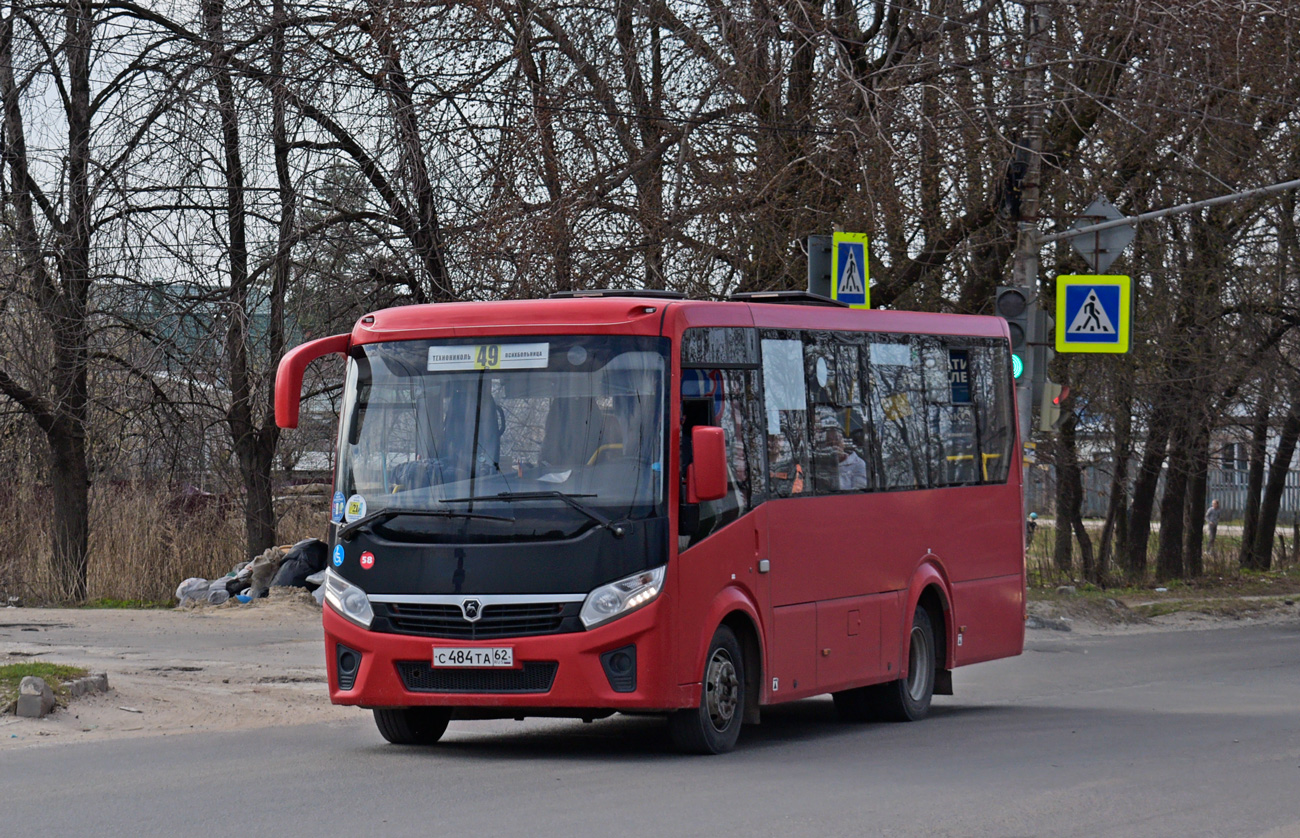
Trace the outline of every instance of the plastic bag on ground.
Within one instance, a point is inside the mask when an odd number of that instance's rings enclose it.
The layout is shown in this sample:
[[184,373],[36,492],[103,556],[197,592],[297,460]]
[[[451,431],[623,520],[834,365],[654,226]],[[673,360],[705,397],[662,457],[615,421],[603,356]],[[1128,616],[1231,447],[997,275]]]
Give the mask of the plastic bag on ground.
[[272,587],[280,586],[304,588],[308,587],[306,580],[311,573],[311,567],[301,559],[287,558],[281,565],[271,584]]
[[195,601],[200,601],[206,599],[210,583],[204,578],[192,577],[184,580],[178,587],[176,591],[176,596],[182,605]]
[[230,594],[227,588],[228,583],[233,580],[227,577],[220,577],[211,582],[204,597],[209,604],[220,604],[229,599]]
[[325,569],[328,561],[328,547],[321,539],[311,538],[296,542],[286,555],[285,560],[298,559],[306,562],[311,568],[312,573]]
[[272,547],[254,559],[247,569],[251,569],[248,579],[250,594],[254,599],[265,596],[285,557],[285,553],[278,547]]
[[324,569],[326,561],[327,551],[326,545],[318,539],[307,539],[294,545],[285,557],[278,572],[271,583],[272,586],[282,586],[308,588],[312,587],[308,580],[310,576]]

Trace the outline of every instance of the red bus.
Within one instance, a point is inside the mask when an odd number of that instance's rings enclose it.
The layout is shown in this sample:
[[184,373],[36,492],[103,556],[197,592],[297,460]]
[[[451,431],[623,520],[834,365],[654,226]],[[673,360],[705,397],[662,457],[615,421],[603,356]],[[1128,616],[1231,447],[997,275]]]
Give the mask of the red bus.
[[954,667],[1021,653],[1025,618],[1021,471],[1007,328],[1000,318],[850,309],[798,292],[696,302],[668,293],[606,291],[541,300],[409,306],[367,314],[350,333],[308,342],[284,356],[276,384],[277,423],[296,427],[304,366],[317,357],[338,352],[347,358],[338,440],[324,627],[331,701],[372,709],[381,735],[394,744],[432,743],[452,720],[557,716],[592,719],[618,712],[667,714],[673,741],[686,752],[718,753],[732,749],[744,723],[758,723],[762,706],[830,693],[844,718],[924,718],[934,694],[951,694]]

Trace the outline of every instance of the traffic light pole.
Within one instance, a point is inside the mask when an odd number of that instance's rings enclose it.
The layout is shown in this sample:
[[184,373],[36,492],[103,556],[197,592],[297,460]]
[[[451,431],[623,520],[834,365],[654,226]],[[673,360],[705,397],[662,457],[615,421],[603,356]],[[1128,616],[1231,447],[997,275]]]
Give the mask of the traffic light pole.
[[[1045,46],[1050,27],[1050,6],[1045,3],[1026,4],[1026,48],[1023,105],[1030,109],[1021,146],[1028,154],[1020,197],[1021,218],[1017,227],[1017,243],[1013,261],[1012,282],[1023,291],[1030,306],[1026,339],[1030,346],[1045,339],[1038,331],[1037,307],[1040,241],[1036,225],[1040,201],[1041,157],[1044,119],[1044,95],[1046,64],[1044,58]],[[1032,395],[1034,377],[1046,372],[1034,369],[1034,353],[1029,351],[1025,353],[1025,370],[1016,384],[1018,426],[1022,443],[1029,440],[1032,429]]]

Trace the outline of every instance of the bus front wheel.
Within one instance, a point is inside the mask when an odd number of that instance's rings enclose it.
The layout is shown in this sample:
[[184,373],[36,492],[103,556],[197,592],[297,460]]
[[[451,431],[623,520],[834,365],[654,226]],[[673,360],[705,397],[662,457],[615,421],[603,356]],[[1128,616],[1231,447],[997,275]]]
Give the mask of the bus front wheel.
[[683,752],[701,754],[721,754],[733,749],[739,737],[745,711],[745,678],[743,653],[734,632],[728,626],[721,626],[715,633],[707,655],[702,680],[700,701],[698,707],[676,711],[669,716],[670,733],[674,745]]
[[446,731],[451,717],[451,708],[439,707],[415,707],[413,708],[374,708],[373,713],[377,728],[383,737],[392,744],[407,745],[428,745],[436,743]]

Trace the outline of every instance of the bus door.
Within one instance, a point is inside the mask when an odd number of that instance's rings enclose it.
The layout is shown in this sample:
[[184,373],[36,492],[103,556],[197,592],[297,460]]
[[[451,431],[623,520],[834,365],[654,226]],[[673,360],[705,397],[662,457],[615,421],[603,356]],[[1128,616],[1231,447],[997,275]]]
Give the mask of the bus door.
[[[729,492],[718,500],[683,505],[678,541],[679,614],[683,641],[678,662],[682,683],[699,681],[697,645],[709,643],[714,626],[702,624],[718,597],[737,593],[752,604],[762,622],[769,613],[769,582],[759,563],[767,558],[767,528],[765,520],[762,440],[758,396],[758,373],[757,369],[691,368],[682,370],[682,474],[691,461],[689,443],[692,428],[703,425],[723,428],[727,451]],[[760,633],[766,634],[766,625],[759,625]]]

